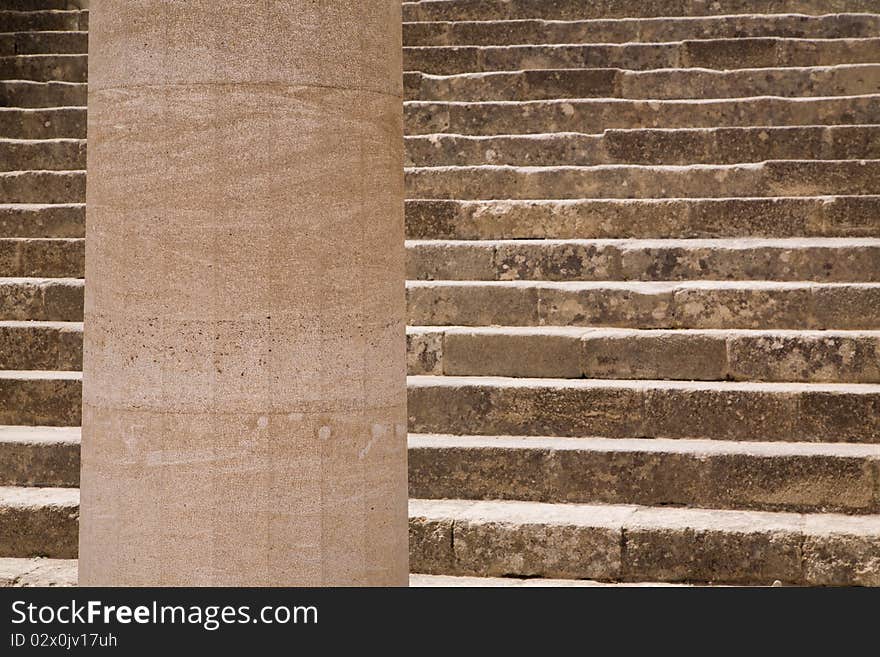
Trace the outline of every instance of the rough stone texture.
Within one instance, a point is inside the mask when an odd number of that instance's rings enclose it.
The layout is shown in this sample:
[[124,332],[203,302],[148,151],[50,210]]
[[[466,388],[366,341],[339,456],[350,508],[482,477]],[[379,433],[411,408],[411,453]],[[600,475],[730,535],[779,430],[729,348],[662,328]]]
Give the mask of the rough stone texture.
[[8,557],[43,557],[68,559],[77,557],[77,529],[79,513],[79,491],[71,488],[32,488],[0,487],[0,553]]
[[405,585],[407,581],[403,281],[402,152],[400,6],[394,3],[239,2],[219,8],[212,2],[169,3],[158,1],[99,3],[92,11],[90,36],[87,264],[80,583],[88,585]]
[[79,450],[80,430],[76,427],[52,427],[0,426],[0,486],[28,486],[73,487],[78,486],[80,477],[80,465]]
[[79,372],[27,371],[1,370],[0,375],[0,425],[24,425],[75,426],[79,424],[81,417],[81,376]]

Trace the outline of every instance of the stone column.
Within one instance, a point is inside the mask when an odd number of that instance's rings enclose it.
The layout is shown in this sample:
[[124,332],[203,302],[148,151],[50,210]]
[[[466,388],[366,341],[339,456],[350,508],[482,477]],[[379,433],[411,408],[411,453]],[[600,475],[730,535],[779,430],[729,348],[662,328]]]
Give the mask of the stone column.
[[399,0],[238,0],[224,4],[206,0],[94,0],[91,12],[80,584],[91,585],[406,585],[407,577],[406,406],[404,336],[401,9]]

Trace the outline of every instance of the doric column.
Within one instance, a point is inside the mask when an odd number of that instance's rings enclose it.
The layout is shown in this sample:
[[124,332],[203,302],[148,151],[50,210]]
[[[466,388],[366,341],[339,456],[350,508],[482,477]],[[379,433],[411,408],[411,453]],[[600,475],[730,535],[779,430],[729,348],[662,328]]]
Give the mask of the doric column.
[[91,6],[82,494],[79,582],[83,585],[405,585],[407,580],[406,423],[404,317],[401,25],[400,0],[311,0],[237,1],[94,0]]

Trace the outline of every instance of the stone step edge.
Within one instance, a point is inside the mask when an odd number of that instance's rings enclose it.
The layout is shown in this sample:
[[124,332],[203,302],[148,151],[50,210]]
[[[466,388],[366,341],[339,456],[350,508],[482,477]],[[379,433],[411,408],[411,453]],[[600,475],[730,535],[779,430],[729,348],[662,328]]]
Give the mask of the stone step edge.
[[591,580],[536,578],[458,576],[450,575],[435,575],[416,573],[410,573],[409,586],[415,588],[457,587],[455,588],[509,587],[538,588],[567,587],[665,587],[692,586],[687,584],[683,584],[656,582],[632,582],[620,583]]
[[77,585],[77,559],[19,558],[4,557],[0,559],[0,588],[21,587],[72,587]]
[[[788,166],[803,165],[839,165],[880,166],[880,159],[801,159],[788,160],[766,159],[754,162],[731,164],[697,164],[675,165],[651,164],[629,164],[625,163],[588,165],[546,165],[531,166],[485,164],[465,165],[412,166],[403,167],[405,172],[416,171],[424,173],[438,172],[479,171],[493,170],[516,172],[579,171],[620,170],[647,171],[668,171],[676,173],[700,170],[730,170],[734,169],[759,170],[778,165]],[[75,171],[55,171],[49,170],[48,173],[62,174],[79,173]]]
[[[530,246],[545,245],[551,247],[578,246],[614,246],[629,250],[673,248],[679,249],[698,248],[713,248],[733,250],[745,250],[753,248],[778,248],[782,249],[817,248],[880,247],[880,237],[783,237],[779,238],[759,237],[721,237],[717,238],[559,238],[490,239],[477,240],[461,239],[405,239],[405,248],[424,247],[457,247],[490,248],[494,246]],[[29,238],[7,238],[11,239],[31,239]]]

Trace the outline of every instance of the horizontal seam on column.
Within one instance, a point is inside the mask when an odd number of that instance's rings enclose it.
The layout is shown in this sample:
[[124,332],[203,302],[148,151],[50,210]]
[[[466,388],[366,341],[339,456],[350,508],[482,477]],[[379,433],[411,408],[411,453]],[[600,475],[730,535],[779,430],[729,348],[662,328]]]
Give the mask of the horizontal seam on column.
[[340,86],[305,83],[286,83],[278,81],[272,82],[204,82],[157,84],[141,84],[95,88],[90,86],[88,92],[93,93],[112,91],[122,91],[130,89],[136,89],[201,87],[238,86],[293,88],[305,88],[328,89],[340,91],[358,91],[397,98],[403,100],[404,96],[403,91],[399,94],[385,92],[365,87],[344,87]]

